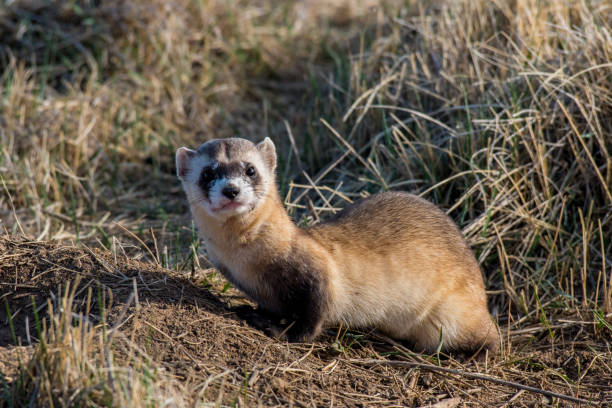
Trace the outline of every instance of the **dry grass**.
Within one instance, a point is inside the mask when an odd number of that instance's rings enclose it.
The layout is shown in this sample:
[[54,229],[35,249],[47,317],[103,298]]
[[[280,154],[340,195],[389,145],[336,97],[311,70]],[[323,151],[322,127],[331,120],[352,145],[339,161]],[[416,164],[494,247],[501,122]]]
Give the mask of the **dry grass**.
[[[529,364],[515,356],[527,348],[565,351],[582,342],[582,349],[609,350],[612,333],[612,52],[612,6],[605,0],[567,2],[559,0],[389,2],[373,9],[369,1],[157,1],[145,2],[110,1],[12,2],[0,10],[0,221],[9,234],[25,234],[38,239],[102,247],[181,271],[207,267],[205,253],[194,238],[182,192],[173,172],[173,150],[183,144],[194,146],[210,138],[237,135],[257,140],[270,135],[280,146],[279,182],[288,208],[299,223],[315,223],[353,198],[387,189],[411,190],[439,204],[459,223],[483,266],[491,304],[505,338],[502,362],[529,377]],[[586,325],[594,331],[588,342],[580,339]]]
[[[36,320],[39,342],[26,364],[22,365],[2,406],[15,407],[31,405],[52,407],[56,406],[169,407],[180,407],[186,405],[178,382],[160,369],[151,367],[148,357],[117,329],[125,317],[124,312],[112,328],[106,326],[104,315],[106,309],[113,305],[97,303],[107,299],[99,288],[97,295],[89,286],[84,303],[78,306],[83,312],[76,313],[75,297],[84,291],[76,292],[79,284],[78,278],[74,283],[69,281],[58,294],[55,303],[48,299],[48,320]],[[100,324],[95,324],[89,320],[92,307],[99,307]],[[123,307],[126,311],[134,299],[133,295]],[[116,358],[119,353],[123,358]]]
[[[554,320],[555,340],[545,335],[546,328],[533,321],[508,334],[514,349],[503,358],[482,362],[439,355],[416,355],[402,345],[378,335],[332,328],[311,344],[287,344],[245,324],[246,320],[261,328],[269,323],[254,313],[235,289],[225,290],[223,284],[202,286],[203,274],[192,282],[183,273],[165,269],[151,263],[126,259],[121,254],[0,235],[0,286],[5,290],[1,298],[8,310],[0,319],[10,321],[12,330],[0,330],[0,344],[10,344],[10,336],[24,342],[24,347],[0,347],[0,354],[18,361],[0,378],[4,399],[0,399],[0,406],[36,405],[41,406],[127,406],[139,404],[193,406],[288,406],[351,406],[367,403],[379,406],[424,406],[438,402],[446,406],[501,406],[513,401],[520,406],[543,404],[561,405],[571,402],[600,401],[604,406],[612,400],[609,389],[612,354],[595,327],[577,318]],[[49,305],[49,316],[32,311],[43,310]],[[63,288],[76,277],[69,290]]]

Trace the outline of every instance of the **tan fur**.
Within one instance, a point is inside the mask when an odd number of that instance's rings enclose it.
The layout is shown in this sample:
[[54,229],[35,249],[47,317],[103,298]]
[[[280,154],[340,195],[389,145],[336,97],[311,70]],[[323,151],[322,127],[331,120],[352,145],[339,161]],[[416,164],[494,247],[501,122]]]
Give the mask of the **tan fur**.
[[334,300],[331,314],[333,323],[343,322],[350,327],[375,326],[392,337],[413,340],[419,349],[434,350],[439,342],[441,328],[444,347],[476,349],[482,345],[495,351],[499,339],[497,331],[488,312],[481,271],[472,253],[454,222],[432,204],[415,196],[402,193],[388,193],[375,196],[363,204],[358,204],[340,221],[321,224],[311,229],[309,234],[336,259],[337,283],[334,288]]
[[[194,219],[205,242],[212,262],[225,268],[224,274],[268,309],[281,314],[282,305],[273,297],[269,281],[262,285],[260,278],[262,265],[269,265],[271,260],[285,259],[296,255],[307,257],[309,263],[317,266],[317,273],[322,274],[326,287],[325,314],[320,325],[336,325],[342,323],[350,327],[375,327],[392,337],[412,341],[419,350],[433,351],[438,346],[441,334],[444,348],[474,350],[482,347],[492,351],[497,349],[500,337],[488,311],[480,267],[454,222],[430,202],[406,193],[390,193],[380,194],[353,204],[336,218],[308,229],[300,229],[291,221],[282,205],[275,185],[273,168],[265,197],[252,211],[220,221],[198,205],[191,205]],[[240,151],[241,156],[254,153]],[[321,330],[318,324],[314,334]]]

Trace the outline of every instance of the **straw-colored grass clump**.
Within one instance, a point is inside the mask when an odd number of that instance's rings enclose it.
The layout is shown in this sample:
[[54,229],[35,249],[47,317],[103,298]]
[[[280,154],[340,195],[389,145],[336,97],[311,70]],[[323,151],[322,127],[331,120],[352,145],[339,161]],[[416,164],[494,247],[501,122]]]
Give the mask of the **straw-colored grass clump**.
[[[79,283],[78,279],[74,282],[70,282],[58,293],[56,304],[48,302],[49,321],[35,319],[40,340],[28,362],[24,365],[11,385],[10,393],[0,406],[13,407],[27,406],[54,407],[88,406],[129,407],[180,407],[186,404],[180,392],[178,383],[162,370],[151,366],[143,352],[130,343],[130,339],[116,330],[122,319],[110,330],[104,324],[107,295],[99,287],[97,293],[89,286],[85,304],[77,305],[82,311],[77,314],[76,289]],[[98,309],[102,322],[96,324],[87,318],[92,308]],[[120,350],[121,357],[116,356]]]

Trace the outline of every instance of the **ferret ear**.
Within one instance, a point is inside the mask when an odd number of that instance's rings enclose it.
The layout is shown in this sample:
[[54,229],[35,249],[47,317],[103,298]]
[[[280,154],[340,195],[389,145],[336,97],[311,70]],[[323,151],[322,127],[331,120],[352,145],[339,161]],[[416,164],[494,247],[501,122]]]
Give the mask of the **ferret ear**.
[[275,146],[272,140],[267,136],[263,141],[256,145],[257,150],[259,151],[271,171],[275,170],[276,164],[276,151]]
[[176,155],[176,163],[177,175],[180,179],[184,179],[188,172],[189,172],[191,159],[196,155],[196,151],[189,149],[185,147],[182,147],[177,150]]

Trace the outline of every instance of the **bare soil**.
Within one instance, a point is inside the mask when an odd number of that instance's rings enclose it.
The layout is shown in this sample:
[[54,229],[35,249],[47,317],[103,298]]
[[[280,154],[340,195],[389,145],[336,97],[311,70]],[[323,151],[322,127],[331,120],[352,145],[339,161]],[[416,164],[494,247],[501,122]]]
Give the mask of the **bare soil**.
[[[402,346],[386,340],[376,334],[330,329],[313,344],[292,344],[272,338],[264,328],[273,324],[258,314],[249,302],[233,289],[224,292],[204,285],[189,276],[156,265],[123,258],[117,258],[110,252],[0,236],[0,366],[0,370],[10,381],[36,341],[34,306],[38,308],[41,319],[45,319],[47,301],[52,303],[63,285],[80,277],[76,304],[84,304],[90,287],[97,300],[105,305],[107,324],[111,326],[119,322],[120,331],[145,351],[155,364],[164,367],[181,381],[197,383],[210,379],[204,394],[205,399],[231,404],[238,402],[244,406],[426,406],[439,403],[445,406],[577,406],[575,403],[481,380],[423,369],[390,366],[383,361],[390,359],[414,361]],[[535,320],[526,319],[524,325],[509,332],[504,328],[506,348],[503,356],[483,362],[441,358],[441,365],[577,397],[608,407],[612,404],[612,358],[610,332],[582,323],[580,316],[548,316],[548,323],[556,332],[552,338],[545,326]],[[89,319],[102,321],[99,307],[91,307]],[[138,301],[124,306],[136,286]],[[11,309],[14,332],[10,327],[5,304]],[[380,365],[361,364],[370,359],[381,359]],[[21,346],[15,346],[14,334]]]

